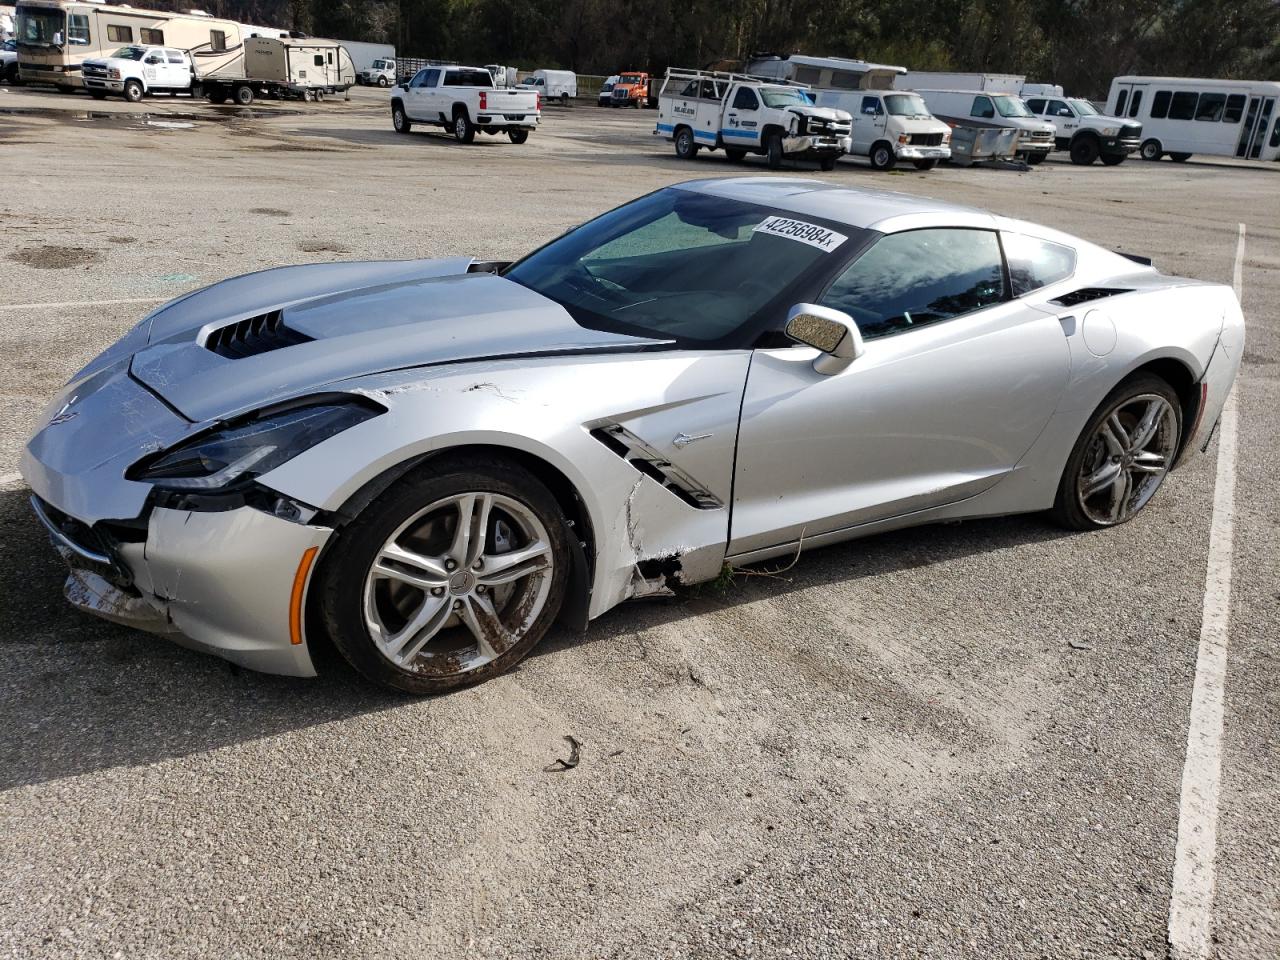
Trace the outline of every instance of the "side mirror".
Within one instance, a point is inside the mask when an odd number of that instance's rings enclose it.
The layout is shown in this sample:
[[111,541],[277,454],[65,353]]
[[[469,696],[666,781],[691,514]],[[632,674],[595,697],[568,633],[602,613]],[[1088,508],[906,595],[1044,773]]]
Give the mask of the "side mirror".
[[790,309],[785,329],[786,335],[799,342],[817,348],[821,353],[813,362],[814,371],[824,375],[833,375],[841,371],[865,352],[863,340],[854,320],[843,312],[811,303],[800,303]]

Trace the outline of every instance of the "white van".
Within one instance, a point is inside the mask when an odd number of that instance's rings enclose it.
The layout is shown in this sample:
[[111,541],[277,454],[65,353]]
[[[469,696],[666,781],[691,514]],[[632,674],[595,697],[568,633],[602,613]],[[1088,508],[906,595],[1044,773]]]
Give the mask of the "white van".
[[1194,154],[1200,154],[1266,160],[1280,159],[1280,82],[1134,76],[1114,77],[1107,102],[1111,114],[1141,122],[1143,139],[1139,151],[1144,160],[1158,160],[1167,153],[1175,161],[1184,161]]
[[916,89],[934,116],[953,126],[1014,128],[1020,131],[1016,153],[1032,165],[1041,163],[1055,146],[1055,127],[1034,116],[1023,101],[1015,95],[961,90]]
[[520,84],[521,88],[534,90],[541,94],[544,100],[558,100],[562,103],[568,103],[568,100],[577,98],[577,76],[571,70],[535,70],[532,75]]
[[921,97],[909,91],[887,90],[867,90],[851,91],[815,90],[814,95],[818,106],[834,107],[848,112],[853,117],[850,154],[869,157],[873,169],[891,170],[898,160],[910,160],[918,170],[931,170],[939,161],[950,158],[950,127],[932,115]]

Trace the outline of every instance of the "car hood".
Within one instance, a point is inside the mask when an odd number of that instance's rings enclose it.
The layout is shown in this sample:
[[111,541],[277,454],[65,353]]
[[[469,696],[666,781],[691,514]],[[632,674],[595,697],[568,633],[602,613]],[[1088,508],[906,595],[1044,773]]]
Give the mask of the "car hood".
[[[125,351],[133,348],[129,374],[194,423],[223,418],[323,388],[340,389],[343,380],[409,367],[559,353],[632,350],[661,345],[661,341],[583,328],[558,304],[514,282],[490,273],[469,273],[470,259],[352,264],[322,264],[272,271],[228,280],[174,302],[153,314],[120,344]],[[248,332],[251,338],[229,350],[218,345],[222,340]],[[271,318],[268,332],[254,331],[266,322],[257,318]]]
[[140,66],[142,62],[131,59],[112,57],[107,57],[103,58],[94,58],[85,60],[83,64],[88,65],[100,66],[109,68],[123,66]]
[[837,108],[813,106],[796,106],[788,108],[790,112],[802,117],[821,119],[831,121],[850,122],[852,118],[848,112]]

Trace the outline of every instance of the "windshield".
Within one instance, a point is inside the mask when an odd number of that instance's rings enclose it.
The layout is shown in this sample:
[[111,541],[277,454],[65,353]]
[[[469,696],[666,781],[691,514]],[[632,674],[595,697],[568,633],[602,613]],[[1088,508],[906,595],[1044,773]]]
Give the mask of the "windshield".
[[826,256],[862,231],[849,227],[829,227],[806,217],[803,221],[767,207],[668,187],[608,213],[548,244],[509,269],[504,276],[561,304],[580,325],[590,328],[704,344],[734,335],[807,271],[817,268]]
[[15,38],[18,43],[31,46],[48,46],[64,44],[65,18],[64,12],[59,10],[19,7],[15,19]]
[[922,98],[914,94],[895,94],[885,96],[884,100],[888,113],[895,116],[914,117],[930,117],[930,113]]
[[762,88],[760,92],[766,106],[772,108],[779,108],[794,105],[811,105],[814,101],[805,90],[798,88]]
[[127,46],[120,48],[110,55],[113,58],[136,61],[141,61],[146,53],[146,49],[138,46]]
[[639,75],[622,75],[618,82],[622,84],[633,84],[640,83],[643,78]]
[[1079,99],[1070,99],[1068,102],[1074,107],[1080,116],[1089,116],[1100,115],[1098,110],[1088,101]]
[[998,96],[991,96],[998,112],[1005,117],[1033,117],[1032,113],[1021,100],[1011,96]]

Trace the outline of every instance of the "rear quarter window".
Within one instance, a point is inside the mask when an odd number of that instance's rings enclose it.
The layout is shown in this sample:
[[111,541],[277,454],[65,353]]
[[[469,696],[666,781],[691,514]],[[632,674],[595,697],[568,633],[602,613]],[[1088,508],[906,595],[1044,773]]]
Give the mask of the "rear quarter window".
[[1012,296],[1019,297],[1037,289],[1070,277],[1074,272],[1076,260],[1075,251],[1070,247],[1021,234],[1007,232],[1000,234],[1008,267]]

